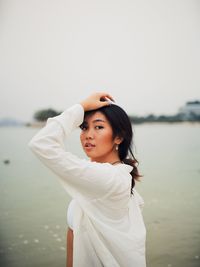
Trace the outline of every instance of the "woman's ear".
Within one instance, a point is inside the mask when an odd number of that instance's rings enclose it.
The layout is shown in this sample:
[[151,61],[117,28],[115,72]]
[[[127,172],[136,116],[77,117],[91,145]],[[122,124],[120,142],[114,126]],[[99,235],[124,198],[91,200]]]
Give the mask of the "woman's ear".
[[117,136],[117,138],[116,136],[114,140],[115,144],[117,144],[118,145],[122,143],[123,139],[123,137],[121,137]]

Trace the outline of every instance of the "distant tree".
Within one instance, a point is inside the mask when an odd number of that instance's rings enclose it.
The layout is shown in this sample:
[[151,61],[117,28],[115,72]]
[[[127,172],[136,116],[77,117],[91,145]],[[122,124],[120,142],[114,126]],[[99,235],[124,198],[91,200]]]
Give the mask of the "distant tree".
[[[133,124],[149,123],[153,122],[164,123],[169,123],[186,122],[200,122],[200,114],[197,114],[193,112],[188,113],[190,114],[179,113],[172,115],[158,115],[158,116],[151,114],[144,116],[129,116],[130,119]],[[195,103],[199,103],[197,100]]]
[[146,117],[138,116],[129,116],[131,123],[136,124],[140,124],[146,122],[147,122]]
[[45,109],[41,110],[35,112],[34,117],[35,120],[43,122],[47,120],[48,118],[56,116],[60,114],[62,112],[58,112],[50,108],[49,109]]

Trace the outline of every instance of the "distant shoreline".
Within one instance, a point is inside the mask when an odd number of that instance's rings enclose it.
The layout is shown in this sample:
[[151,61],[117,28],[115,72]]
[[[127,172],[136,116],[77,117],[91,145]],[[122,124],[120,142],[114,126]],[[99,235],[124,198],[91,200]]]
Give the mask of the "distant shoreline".
[[[157,121],[149,121],[139,122],[135,122],[131,120],[131,123],[134,125],[145,125],[143,124],[149,125],[153,125],[160,124],[158,125],[164,124],[162,125],[166,124],[171,125],[180,124],[185,125],[183,124],[188,125],[200,125],[200,121],[181,121],[177,122],[167,121],[161,121],[163,122]],[[46,122],[42,123],[37,123],[39,124],[32,123],[34,124],[29,123],[24,125],[25,127],[36,128],[41,128],[45,126]]]
[[[161,117],[161,119],[160,119],[156,117],[135,117],[129,116],[130,120],[133,125],[141,125],[146,124],[150,125],[161,124],[181,124],[196,125],[200,125],[200,120],[174,120],[171,118]],[[0,123],[0,128],[3,127],[13,127],[17,128],[21,127],[40,128],[44,127],[46,124],[47,120],[43,121],[25,122],[17,123],[19,124],[13,123]]]

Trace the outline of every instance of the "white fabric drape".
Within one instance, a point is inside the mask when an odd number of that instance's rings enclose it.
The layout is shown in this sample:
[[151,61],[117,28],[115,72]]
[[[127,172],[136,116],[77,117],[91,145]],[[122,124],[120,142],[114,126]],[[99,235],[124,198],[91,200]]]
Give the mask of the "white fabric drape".
[[96,163],[81,159],[67,151],[64,144],[65,138],[83,122],[84,110],[80,104],[76,104],[58,116],[48,119],[46,126],[39,131],[32,139],[28,145],[31,149],[46,166],[56,173],[61,183],[67,192],[75,201],[73,213],[74,244],[73,267],[145,267],[145,240],[146,232],[141,212],[141,208],[143,201],[140,195],[134,189],[134,195],[130,196],[131,188],[131,166],[124,164],[112,165],[108,163]]

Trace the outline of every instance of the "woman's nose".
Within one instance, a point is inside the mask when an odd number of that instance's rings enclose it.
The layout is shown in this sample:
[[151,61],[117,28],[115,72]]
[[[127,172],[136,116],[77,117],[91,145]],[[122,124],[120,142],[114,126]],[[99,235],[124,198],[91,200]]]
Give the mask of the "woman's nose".
[[93,139],[94,137],[93,131],[94,130],[90,129],[87,131],[86,138],[87,139]]

